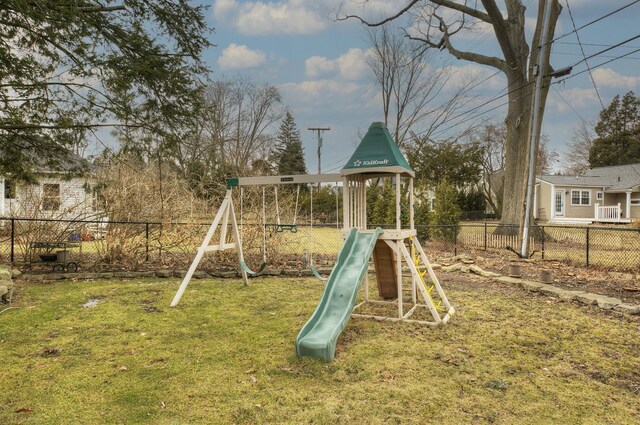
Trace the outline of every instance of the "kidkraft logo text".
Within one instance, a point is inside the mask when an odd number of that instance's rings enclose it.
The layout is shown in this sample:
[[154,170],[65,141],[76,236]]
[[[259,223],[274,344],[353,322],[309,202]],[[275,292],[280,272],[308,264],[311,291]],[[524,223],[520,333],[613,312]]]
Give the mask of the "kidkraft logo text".
[[386,159],[382,160],[365,160],[367,161],[355,160],[353,163],[353,167],[370,166],[385,165],[389,163],[389,159]]

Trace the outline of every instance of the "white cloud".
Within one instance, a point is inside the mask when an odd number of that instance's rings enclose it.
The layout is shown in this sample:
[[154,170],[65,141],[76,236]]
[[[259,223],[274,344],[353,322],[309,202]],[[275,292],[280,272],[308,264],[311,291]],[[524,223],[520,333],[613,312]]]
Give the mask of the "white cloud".
[[620,89],[625,89],[632,90],[640,85],[640,76],[628,76],[619,73],[610,68],[599,68],[592,71],[593,78],[598,86]]
[[319,80],[309,80],[298,83],[283,83],[279,87],[285,96],[292,99],[296,99],[296,102],[311,102],[316,103],[331,99],[335,96],[342,97],[361,93],[364,87],[358,83],[323,79]]
[[368,66],[366,62],[368,51],[357,48],[351,48],[345,53],[333,60],[322,56],[313,56],[305,60],[305,75],[309,78],[316,78],[337,73],[344,79],[349,80],[357,80],[363,77],[368,70]]
[[599,105],[598,102],[597,96],[593,88],[572,88],[559,91],[562,96],[561,96],[554,92],[553,90],[549,92],[548,105],[550,109],[559,112],[566,112],[571,110],[570,105],[574,109],[587,108],[594,105]]
[[305,74],[307,78],[318,78],[319,76],[328,74],[336,71],[337,65],[336,61],[334,61],[322,56],[312,56],[305,60]]
[[215,0],[213,7],[214,15],[218,21],[226,19],[237,7],[237,4],[235,0]]
[[329,22],[327,16],[321,15],[314,4],[297,0],[287,0],[278,2],[266,1],[250,1],[239,4],[234,0],[216,0],[214,7],[214,16],[219,23],[231,23],[244,35],[300,34],[316,33],[325,29]]
[[221,69],[228,69],[226,70],[237,69],[250,68],[258,66],[262,64],[266,61],[266,57],[265,53],[259,50],[252,50],[245,45],[238,45],[232,42],[228,47],[224,49],[221,55],[218,59],[218,64]]

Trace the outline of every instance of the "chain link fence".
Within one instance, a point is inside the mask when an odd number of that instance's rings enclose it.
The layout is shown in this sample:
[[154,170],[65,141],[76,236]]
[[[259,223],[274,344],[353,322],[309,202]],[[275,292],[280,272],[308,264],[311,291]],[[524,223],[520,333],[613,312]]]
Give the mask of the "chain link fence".
[[[535,257],[563,262],[573,265],[623,271],[640,271],[640,229],[623,227],[579,226],[539,225],[530,227],[530,250]],[[501,225],[497,223],[480,223],[478,224],[460,224],[452,226],[416,226],[419,234],[423,235],[420,241],[426,241],[431,251],[436,250],[458,254],[471,250],[492,251],[506,253],[510,247],[520,252],[520,242],[517,237],[518,225]]]
[[[127,271],[167,269],[182,270],[188,268],[211,223],[110,222],[11,218],[0,220],[0,262],[13,264],[24,269],[46,270],[60,263],[74,262],[84,271],[119,270]],[[544,225],[532,227],[530,245],[535,257],[556,260],[574,265],[624,271],[640,269],[640,229],[616,227]],[[273,224],[244,224],[240,229],[246,263],[253,268],[265,259],[272,269],[290,268],[307,269],[312,259],[319,268],[331,268],[343,241],[339,226],[332,224],[313,225],[302,223],[292,227]],[[501,225],[494,222],[445,226],[417,225],[418,237],[429,252],[458,254],[473,251],[490,251],[512,256],[507,250],[509,246],[519,252],[520,243],[517,239],[517,226]],[[200,267],[205,271],[229,270],[237,268],[237,254],[235,250],[206,253]],[[218,244],[220,233],[218,228],[211,244]],[[228,225],[227,240],[233,239],[233,229]],[[384,229],[394,225],[382,225]]]

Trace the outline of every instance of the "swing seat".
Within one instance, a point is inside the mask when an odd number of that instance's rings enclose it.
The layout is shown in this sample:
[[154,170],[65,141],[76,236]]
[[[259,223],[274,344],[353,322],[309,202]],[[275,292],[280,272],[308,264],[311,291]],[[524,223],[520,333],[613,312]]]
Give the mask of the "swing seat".
[[263,272],[265,268],[267,263],[263,261],[263,262],[260,263],[259,268],[257,271],[252,271],[245,262],[240,262],[240,267],[248,274],[252,276],[255,276]]
[[275,227],[275,231],[280,233],[285,231],[286,230],[290,231],[292,233],[296,233],[297,231],[297,225],[295,224],[276,224]]
[[318,271],[315,266],[315,264],[312,259],[312,261],[310,263],[310,269],[313,275],[318,279],[323,281],[327,281],[328,279],[328,277],[323,277]]

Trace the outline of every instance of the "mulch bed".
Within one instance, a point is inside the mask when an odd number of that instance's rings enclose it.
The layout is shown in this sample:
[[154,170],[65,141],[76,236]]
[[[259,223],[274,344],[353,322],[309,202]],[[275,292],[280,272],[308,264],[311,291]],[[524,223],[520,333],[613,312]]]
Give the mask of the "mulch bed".
[[[624,303],[640,304],[640,270],[636,273],[621,273],[598,269],[572,266],[557,261],[536,259],[528,260],[519,260],[512,254],[507,252],[503,254],[489,251],[471,251],[466,254],[479,266],[485,270],[508,275],[509,264],[516,262],[521,265],[522,278],[528,280],[541,281],[541,274],[544,269],[552,272],[554,280],[552,285],[569,290],[575,290],[611,296],[621,299]],[[432,261],[439,264],[447,264],[452,262],[452,255],[446,256],[437,256]]]

